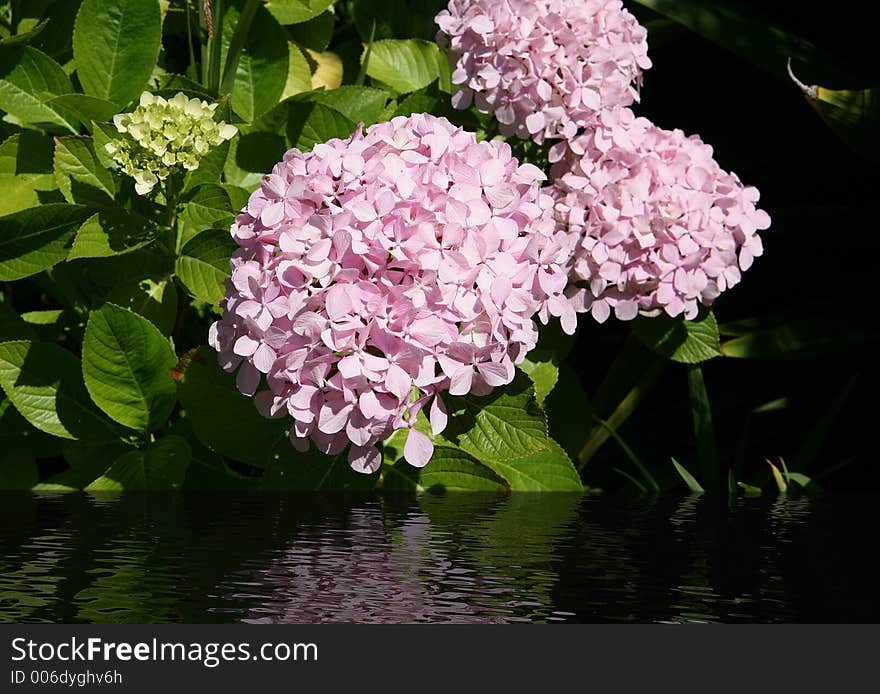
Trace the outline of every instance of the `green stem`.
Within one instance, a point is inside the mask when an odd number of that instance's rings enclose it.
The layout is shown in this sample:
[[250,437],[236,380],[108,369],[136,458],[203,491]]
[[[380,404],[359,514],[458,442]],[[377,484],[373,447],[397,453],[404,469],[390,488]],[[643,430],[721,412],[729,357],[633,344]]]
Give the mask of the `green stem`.
[[164,214],[164,224],[167,228],[166,245],[171,252],[176,255],[177,247],[177,219],[176,215],[177,209],[178,194],[176,189],[174,175],[172,174],[166,179],[164,187],[164,193],[166,201],[166,206]]
[[639,472],[650,490],[655,493],[659,493],[660,489],[659,485],[629,445],[620,436],[614,428],[609,425],[606,421],[596,418],[600,424],[617,443]]
[[196,72],[196,64],[191,24],[192,23],[190,5],[190,0],[185,0],[185,6],[187,30],[187,41],[189,53],[190,63],[189,71],[191,75],[195,76],[199,73]]
[[223,17],[223,0],[214,0],[212,7],[213,25],[213,38],[208,40],[207,46],[208,62],[206,81],[206,86],[212,94],[217,93],[219,88],[221,72],[220,71],[220,66],[222,51]]
[[[665,364],[662,360],[657,359],[653,363],[620,402],[611,414],[604,420],[595,415],[602,423],[593,428],[578,456],[578,470],[582,470],[611,436],[611,432],[619,429],[637,407],[645,395],[652,387],[662,371]],[[594,406],[596,411],[600,409]]]
[[699,462],[702,486],[710,493],[721,493],[722,474],[720,470],[710,405],[702,371],[699,365],[690,365],[688,369],[688,380],[695,439]]
[[222,80],[219,87],[220,96],[231,94],[238,65],[253,19],[259,6],[259,0],[246,0],[227,51]]

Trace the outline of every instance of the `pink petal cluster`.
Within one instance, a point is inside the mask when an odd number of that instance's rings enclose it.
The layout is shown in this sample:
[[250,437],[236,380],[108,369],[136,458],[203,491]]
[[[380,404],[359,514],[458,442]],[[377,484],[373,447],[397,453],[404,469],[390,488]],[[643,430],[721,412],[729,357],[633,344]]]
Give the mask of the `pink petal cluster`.
[[637,99],[642,70],[652,66],[647,54],[647,32],[618,0],[450,0],[448,8],[440,12],[435,19],[440,28],[436,41],[447,50],[454,67],[452,83],[463,86],[452,96],[455,108],[468,108],[474,100],[480,112],[495,114],[502,133],[541,143],[546,138],[573,138],[581,128],[588,127],[602,110],[631,104]]
[[[545,174],[530,164],[520,166],[505,142],[477,142],[474,135],[433,116],[418,113],[317,145],[307,154],[292,148],[263,180],[230,230],[237,243],[222,319],[211,327],[210,341],[226,371],[238,369],[237,385],[267,417],[292,416],[291,442],[302,451],[312,442],[326,454],[339,454],[350,444],[348,459],[354,469],[371,473],[382,463],[376,444],[398,429],[409,429],[403,455],[414,466],[426,465],[434,449],[429,437],[413,427],[418,413],[427,406],[433,433],[443,431],[448,416],[441,394],[484,394],[513,380],[515,366],[538,341],[533,317],[560,316],[566,330],[574,332],[577,317],[565,293],[575,237],[556,227],[552,198],[539,188]],[[264,376],[269,389],[258,393]]]
[[630,320],[640,313],[651,316],[663,311],[670,316],[696,317],[700,304],[709,305],[724,290],[735,285],[763,249],[757,231],[770,227],[769,214],[755,207],[760,195],[756,188],[743,185],[735,174],[724,172],[713,158],[713,150],[696,136],[687,137],[679,130],[665,131],[623,107],[602,113],[596,127],[573,140],[555,145],[550,151],[552,184],[547,190],[556,199],[555,212],[560,225],[579,237],[572,276],[581,293],[574,298],[579,311],[589,310],[597,321],[604,322],[613,310],[618,319]]

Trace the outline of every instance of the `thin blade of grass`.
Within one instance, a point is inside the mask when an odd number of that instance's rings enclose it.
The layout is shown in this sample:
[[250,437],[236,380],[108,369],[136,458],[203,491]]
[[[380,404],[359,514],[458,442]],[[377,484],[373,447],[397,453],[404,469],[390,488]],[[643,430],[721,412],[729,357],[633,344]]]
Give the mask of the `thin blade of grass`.
[[[235,76],[242,51],[244,47],[254,17],[259,6],[259,0],[246,0],[228,48],[219,89],[220,96],[232,93]],[[215,40],[219,45],[220,39],[219,34],[215,32]]]
[[780,470],[769,460],[764,461],[769,465],[778,489],[781,494],[785,494],[787,491],[787,484],[785,479],[783,475]]
[[704,381],[702,370],[698,365],[688,366],[688,380],[695,441],[698,457],[701,478],[706,487],[710,492],[717,493],[721,491],[721,474],[716,444],[710,404]]
[[611,470],[625,478],[629,481],[635,486],[643,493],[647,493],[647,488],[637,479],[628,473],[616,467],[612,467]]
[[[651,390],[667,363],[654,355],[631,333],[625,342],[618,356],[590,402],[593,416],[602,420],[604,413],[609,411],[614,402],[619,403],[604,419],[614,430],[618,429],[636,409],[645,395]],[[609,438],[608,430],[600,424],[591,430],[578,455],[577,464],[578,469],[582,470]],[[633,373],[637,374],[638,380],[632,385]]]
[[693,475],[672,457],[671,461],[676,470],[691,492],[698,494],[703,494],[705,491]]
[[616,441],[626,455],[638,470],[650,490],[656,493],[660,491],[659,485],[632,449],[608,423],[600,418],[595,417],[599,424],[607,430],[612,438]]

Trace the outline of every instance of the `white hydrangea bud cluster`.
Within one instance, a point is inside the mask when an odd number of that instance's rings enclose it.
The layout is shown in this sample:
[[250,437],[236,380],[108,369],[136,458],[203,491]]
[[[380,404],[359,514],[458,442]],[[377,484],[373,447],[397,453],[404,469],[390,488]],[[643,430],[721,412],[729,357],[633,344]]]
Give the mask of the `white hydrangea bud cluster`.
[[237,132],[236,126],[213,120],[216,105],[195,98],[189,99],[180,91],[171,100],[146,92],[141,95],[139,105],[133,112],[114,115],[114,125],[119,132],[131,136],[110,142],[104,146],[126,174],[134,177],[136,192],[140,195],[148,194],[159,181],[164,181],[178,166],[188,170],[197,169],[201,158],[214,146],[232,138]]

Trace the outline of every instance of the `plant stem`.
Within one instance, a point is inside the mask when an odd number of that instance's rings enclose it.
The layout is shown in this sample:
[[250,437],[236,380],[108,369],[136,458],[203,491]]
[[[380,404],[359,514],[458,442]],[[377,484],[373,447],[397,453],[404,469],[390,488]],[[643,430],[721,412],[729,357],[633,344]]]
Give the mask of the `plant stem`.
[[164,193],[166,201],[166,206],[164,214],[164,225],[168,228],[166,239],[166,243],[170,252],[175,255],[177,251],[177,218],[176,216],[178,195],[175,183],[174,175],[172,174],[166,179],[164,187]]
[[[246,0],[230,42],[223,71],[222,81],[219,86],[219,95],[231,94],[233,88],[234,80],[242,50],[246,41],[254,17],[259,6],[259,0]],[[218,58],[218,69],[219,67],[219,56]]]
[[196,62],[195,58],[193,36],[192,36],[190,0],[185,0],[186,21],[187,27],[187,41],[189,53],[190,63],[188,72],[195,76],[199,73],[196,72]]
[[220,81],[220,64],[222,51],[223,17],[224,13],[223,0],[214,0],[212,7],[213,23],[213,38],[209,38],[207,45],[208,62],[205,87],[213,94],[218,92]]
[[722,475],[720,470],[710,405],[702,371],[699,365],[690,365],[688,369],[688,380],[696,446],[699,460],[701,483],[708,493],[718,494],[722,492],[722,478],[726,481],[726,474]]
[[657,359],[647,370],[620,402],[611,414],[604,420],[607,425],[600,424],[591,431],[579,454],[577,463],[578,469],[582,470],[604,444],[611,435],[611,430],[616,431],[621,426],[637,407],[646,393],[650,390],[663,370],[664,361]]

